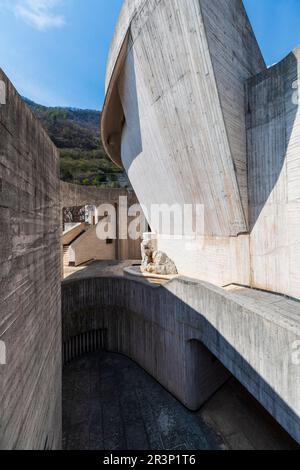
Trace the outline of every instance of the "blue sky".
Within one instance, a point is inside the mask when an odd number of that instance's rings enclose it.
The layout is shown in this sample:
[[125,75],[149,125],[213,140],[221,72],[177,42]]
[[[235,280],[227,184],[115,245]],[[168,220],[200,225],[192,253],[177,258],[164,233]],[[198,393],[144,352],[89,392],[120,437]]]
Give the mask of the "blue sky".
[[[51,106],[57,105],[96,109],[101,109],[103,103],[105,67],[109,45],[111,41],[115,24],[122,4],[122,0],[0,0],[0,66],[12,81],[20,93],[37,102]],[[243,0],[268,66],[278,61],[282,58],[300,42],[300,0]]]

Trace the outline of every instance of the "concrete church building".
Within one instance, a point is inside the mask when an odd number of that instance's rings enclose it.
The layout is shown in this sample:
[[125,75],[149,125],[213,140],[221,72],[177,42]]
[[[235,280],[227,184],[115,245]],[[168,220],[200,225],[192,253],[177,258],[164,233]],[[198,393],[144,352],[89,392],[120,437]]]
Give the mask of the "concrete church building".
[[241,0],[173,0],[127,0],[124,4],[110,52],[107,71],[107,94],[102,123],[102,133],[106,148],[113,161],[126,169],[139,201],[148,208],[153,204],[202,204],[204,208],[204,233],[201,239],[195,240],[192,251],[185,249],[187,241],[163,240],[154,220],[148,220],[152,230],[159,235],[159,248],[174,260],[180,273],[223,286],[234,283],[272,291],[300,298],[300,135],[298,102],[294,100],[299,72],[300,49],[296,50],[280,63],[267,69]]
[[[191,204],[204,206],[204,232],[193,240],[166,240],[155,219],[148,216],[148,223],[157,237],[158,250],[175,262],[179,275],[160,286],[124,273],[123,264],[135,262],[123,258],[135,256],[140,243],[117,240],[113,252],[117,273],[113,270],[102,272],[97,263],[62,281],[62,208],[110,202],[116,205],[119,192],[74,187],[59,181],[59,152],[0,68],[0,80],[6,95],[0,105],[0,342],[0,449],[60,449],[62,444],[62,403],[62,366],[98,349],[121,354],[133,360],[189,410],[199,410],[231,377],[268,412],[266,418],[300,444],[300,121],[298,94],[300,47],[271,69],[266,67],[241,0],[125,0],[116,29],[107,66],[106,96],[101,125],[103,144],[112,160],[127,171],[137,198],[147,212],[153,204],[178,205]],[[84,406],[77,414],[91,435]],[[75,437],[81,436],[81,430],[75,426]],[[87,380],[96,375],[87,371]]]

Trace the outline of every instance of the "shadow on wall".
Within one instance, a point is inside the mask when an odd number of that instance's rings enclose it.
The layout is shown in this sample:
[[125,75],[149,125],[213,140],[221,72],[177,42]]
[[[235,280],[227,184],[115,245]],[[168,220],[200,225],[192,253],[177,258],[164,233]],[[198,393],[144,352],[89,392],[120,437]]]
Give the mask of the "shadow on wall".
[[[210,304],[212,295],[219,308],[218,321],[221,325],[229,322],[228,329],[236,328],[238,337],[243,333],[243,324],[238,328],[231,323],[236,321],[235,316],[239,315],[246,321],[247,313],[231,299],[220,297],[220,291],[210,291],[208,286],[183,279],[179,279],[169,282],[168,288],[155,286],[122,277],[81,279],[63,282],[62,293],[63,333],[64,347],[71,349],[70,361],[75,356],[81,336],[91,332],[99,332],[98,339],[92,341],[99,341],[99,345],[109,351],[124,354],[139,364],[187,407],[196,411],[224,382],[228,376],[225,366],[295,439],[300,441],[300,419],[295,410],[290,407],[288,400],[295,402],[295,393],[297,393],[296,370],[291,364],[282,363],[281,368],[287,367],[289,382],[294,384],[296,390],[287,388],[286,397],[280,395],[221,333],[211,323],[201,311],[194,308],[178,297],[194,295],[195,300],[204,299]],[[275,338],[277,330],[278,342],[291,340],[289,333],[278,329],[275,323],[271,326],[257,325],[258,320],[254,318],[251,325],[254,329],[259,328],[261,335],[260,352],[253,351],[251,356],[260,354],[266,362],[264,369],[273,378],[273,372],[284,379],[285,372],[268,365],[268,357],[272,357],[270,335]],[[247,328],[246,347],[251,338],[251,329]]]
[[[122,73],[118,80],[118,91],[125,116],[125,121],[122,132],[121,145],[121,154],[122,162],[128,175],[132,163],[143,151],[139,105],[137,81],[136,76],[136,65],[134,55],[132,36],[129,34],[128,53]],[[129,157],[128,162],[125,156]]]
[[[252,78],[247,83],[247,117],[248,173],[248,178],[250,209],[250,232],[252,231],[267,202],[286,203],[286,198],[282,195],[286,193],[286,184],[285,175],[282,174],[287,163],[287,153],[298,109],[295,85],[298,79],[298,59],[293,51],[281,62]],[[276,187],[281,184],[283,189]],[[282,175],[284,180],[280,181]],[[274,196],[272,201],[273,192]]]

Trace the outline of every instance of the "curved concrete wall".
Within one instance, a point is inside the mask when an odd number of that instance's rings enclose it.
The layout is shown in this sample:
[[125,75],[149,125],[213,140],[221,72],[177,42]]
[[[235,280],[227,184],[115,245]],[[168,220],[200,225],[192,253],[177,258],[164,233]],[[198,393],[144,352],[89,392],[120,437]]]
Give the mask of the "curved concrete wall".
[[6,92],[6,104],[0,106],[0,341],[6,344],[6,365],[0,365],[0,448],[5,450],[14,449],[59,449],[61,445],[61,322],[60,239],[59,171],[59,156],[55,147],[29,109],[23,102],[3,72],[0,69],[0,80],[5,83]]
[[[300,338],[297,320],[299,313],[299,304],[275,295],[248,290],[244,293],[231,293],[202,282],[184,278],[175,279],[162,288],[122,277],[107,277],[89,278],[84,274],[84,278],[64,281],[62,289],[63,331],[63,340],[68,350],[67,357],[71,358],[88,347],[102,346],[111,351],[123,353],[136,361],[189,408],[196,409],[220,386],[227,376],[219,361],[244,385],[294,438],[300,442],[300,379],[299,368],[291,362],[291,345]],[[86,344],[90,336],[92,344]],[[286,301],[289,307],[287,315]]]
[[79,207],[87,205],[93,205],[97,206],[108,203],[113,204],[119,204],[119,197],[127,197],[129,205],[136,204],[138,201],[133,191],[122,189],[101,188],[76,185],[60,181],[60,200],[61,208],[68,207]]
[[75,266],[79,266],[92,260],[116,260],[116,245],[117,241],[113,239],[111,244],[107,244],[106,240],[99,240],[97,233],[97,226],[92,226],[85,231],[80,237],[70,244],[69,251],[69,263]]
[[249,80],[247,84],[247,120],[250,220],[251,281],[252,285],[264,289],[276,291],[300,299],[300,118],[298,89],[300,82],[300,46],[281,62],[264,72]]
[[[117,216],[117,225],[119,228],[119,214],[120,204],[124,204],[119,198],[127,198],[127,202],[128,208],[139,203],[134,192],[126,189],[116,189],[88,187],[71,184],[60,181],[60,200],[61,210],[66,207],[79,207],[87,205],[94,205],[97,207],[104,204],[110,204],[115,207]],[[133,240],[130,238],[124,239],[118,238],[112,247],[111,245],[108,250],[105,250],[105,242],[99,240],[99,246],[94,249],[93,248],[97,242],[96,234],[90,234],[91,238],[88,249],[91,259],[100,259],[101,253],[106,251],[102,259],[113,259],[126,260],[128,259],[137,260],[141,258],[141,239]],[[135,217],[128,217],[128,226]],[[146,222],[143,217],[143,223],[146,227]],[[143,227],[140,228],[143,232]],[[88,260],[85,257],[84,261]],[[81,248],[84,250],[84,246]]]
[[69,245],[83,233],[84,233],[87,228],[88,228],[86,224],[84,223],[77,223],[69,229],[64,232],[63,233],[62,238],[62,242],[63,246]]

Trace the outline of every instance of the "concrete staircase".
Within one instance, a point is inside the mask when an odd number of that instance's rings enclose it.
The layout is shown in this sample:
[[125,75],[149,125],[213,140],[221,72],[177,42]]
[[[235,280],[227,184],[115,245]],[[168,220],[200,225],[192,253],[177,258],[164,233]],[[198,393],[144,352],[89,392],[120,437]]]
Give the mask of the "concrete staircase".
[[70,245],[65,245],[63,248],[63,265],[65,266],[69,266],[69,251]]

